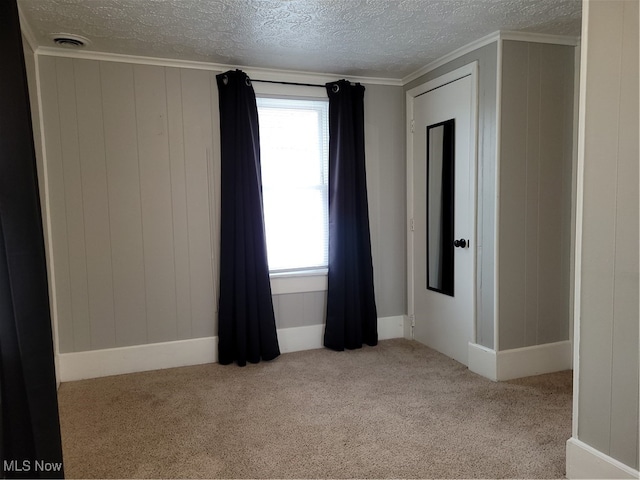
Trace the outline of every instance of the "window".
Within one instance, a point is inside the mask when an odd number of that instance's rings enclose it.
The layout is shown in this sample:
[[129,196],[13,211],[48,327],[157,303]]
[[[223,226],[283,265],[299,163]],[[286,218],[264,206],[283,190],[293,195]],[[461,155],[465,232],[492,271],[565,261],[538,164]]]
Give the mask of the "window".
[[328,261],[328,100],[258,97],[257,102],[259,119],[263,196],[268,260],[270,273],[298,272],[326,268]]

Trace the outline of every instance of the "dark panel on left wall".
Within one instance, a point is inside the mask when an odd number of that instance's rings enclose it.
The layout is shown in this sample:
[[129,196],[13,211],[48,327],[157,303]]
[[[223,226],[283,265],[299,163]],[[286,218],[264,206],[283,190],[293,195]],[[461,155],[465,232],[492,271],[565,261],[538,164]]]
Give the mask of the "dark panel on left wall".
[[16,0],[0,2],[0,134],[0,397],[2,428],[1,459],[3,478],[63,478],[63,472],[49,298],[41,213],[28,91],[20,26]]

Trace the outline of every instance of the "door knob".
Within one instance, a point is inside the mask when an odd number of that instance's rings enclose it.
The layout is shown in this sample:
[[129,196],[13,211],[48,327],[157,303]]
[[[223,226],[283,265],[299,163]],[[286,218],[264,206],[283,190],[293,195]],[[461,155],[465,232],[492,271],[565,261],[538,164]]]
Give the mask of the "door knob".
[[461,239],[459,240],[455,240],[454,243],[454,247],[463,248],[464,248],[467,246],[467,242],[465,239]]

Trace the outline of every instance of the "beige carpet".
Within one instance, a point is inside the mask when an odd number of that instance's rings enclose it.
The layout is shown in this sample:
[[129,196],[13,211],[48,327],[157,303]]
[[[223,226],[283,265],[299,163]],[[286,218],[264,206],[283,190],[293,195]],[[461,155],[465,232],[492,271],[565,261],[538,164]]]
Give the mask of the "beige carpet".
[[565,472],[565,443],[571,432],[571,372],[564,372],[497,384],[469,372],[464,366],[417,343],[400,339],[381,342],[379,346],[344,352],[317,350],[286,354],[269,363],[239,367],[214,364],[118,376],[61,384],[59,395],[65,466],[67,477],[138,478],[327,478],[408,478],[562,478]]

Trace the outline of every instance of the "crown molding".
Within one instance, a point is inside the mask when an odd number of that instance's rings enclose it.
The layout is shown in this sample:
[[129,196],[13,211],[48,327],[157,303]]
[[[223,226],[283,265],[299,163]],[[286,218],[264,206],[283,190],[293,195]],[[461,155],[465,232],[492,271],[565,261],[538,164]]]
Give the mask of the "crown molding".
[[402,80],[402,84],[405,85],[425,74],[464,55],[496,41],[500,39],[500,32],[496,31],[461,47],[447,54],[406,76]]
[[500,40],[522,41],[534,43],[540,43],[573,46],[578,46],[580,42],[580,37],[545,34],[527,32],[509,31],[500,31]]
[[[30,27],[19,9],[23,34],[34,52],[38,55],[116,62],[169,67],[197,69],[220,72],[240,68],[250,76],[265,80],[307,83],[326,83],[346,76],[332,73],[323,73],[265,68],[197,61],[132,55],[86,50],[74,50],[62,48],[38,46]],[[482,47],[501,40],[519,41],[572,46],[580,46],[580,37],[565,36],[513,31],[497,31],[469,43],[432,62],[401,79],[392,78],[357,76],[347,76],[350,81],[378,85],[403,86],[441,66]]]
[[461,47],[406,76],[402,80],[402,84],[405,85],[445,64],[482,47],[500,40],[521,41],[535,43],[540,43],[573,46],[580,46],[580,37],[555,35],[535,33],[511,31],[496,31]]
[[347,76],[339,74],[310,72],[290,70],[285,70],[206,62],[131,55],[85,50],[73,50],[64,48],[46,47],[38,47],[34,52],[39,55],[125,63],[205,70],[219,72],[236,69],[241,69],[251,77],[259,78],[264,80],[283,81],[305,83],[325,83],[348,77],[349,81],[370,84],[397,86],[403,86],[402,80],[390,78]]

